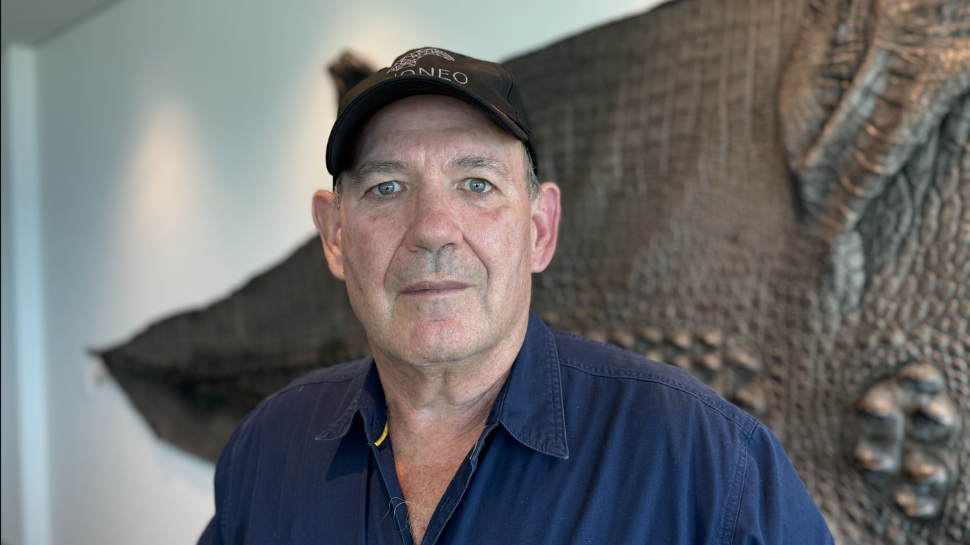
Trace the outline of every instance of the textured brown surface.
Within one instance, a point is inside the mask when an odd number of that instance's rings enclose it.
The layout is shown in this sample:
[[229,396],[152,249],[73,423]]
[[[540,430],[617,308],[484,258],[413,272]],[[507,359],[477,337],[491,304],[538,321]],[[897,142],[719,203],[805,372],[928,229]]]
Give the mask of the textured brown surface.
[[[965,543],[968,539],[968,414],[967,320],[970,315],[970,226],[967,131],[970,120],[970,6],[956,3],[814,3],[806,11],[795,1],[699,1],[669,4],[648,15],[591,31],[508,63],[521,83],[537,133],[541,173],[560,183],[564,195],[563,230],[556,260],[535,282],[534,306],[554,326],[614,343],[691,370],[725,396],[759,416],[777,433],[840,540],[846,543]],[[903,365],[919,361],[944,377],[934,395],[904,396]],[[882,380],[898,391],[887,414],[871,414],[861,400]],[[887,438],[878,427],[896,418],[899,435]],[[872,442],[885,447],[882,466],[865,447]]]
[[177,315],[156,323],[127,343],[100,354],[113,374],[159,436],[206,459],[216,460],[239,420],[262,399],[309,371],[326,365],[358,358],[369,353],[365,332],[350,307],[344,285],[330,274],[320,240],[315,238],[308,241],[283,262],[254,279],[238,291],[207,308]]
[[[535,131],[540,175],[561,184],[564,208],[559,250],[549,269],[534,279],[533,305],[551,326],[609,342],[690,370],[727,398],[760,417],[776,432],[841,543],[967,543],[970,539],[970,336],[970,143],[970,5],[965,1],[899,1],[679,0],[650,12],[583,33],[506,63],[521,85]],[[330,277],[315,240],[288,260],[211,310],[177,316],[104,355],[114,373],[161,436],[210,458],[235,420],[256,400],[306,370],[366,353],[363,329],[350,312],[343,285]],[[206,429],[216,438],[201,448]]]

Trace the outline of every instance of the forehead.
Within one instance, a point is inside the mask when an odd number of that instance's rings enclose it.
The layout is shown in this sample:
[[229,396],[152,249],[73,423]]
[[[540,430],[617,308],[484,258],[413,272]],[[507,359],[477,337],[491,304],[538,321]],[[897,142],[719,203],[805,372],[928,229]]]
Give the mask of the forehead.
[[500,127],[480,108],[454,98],[438,95],[417,95],[396,101],[379,110],[362,127],[357,143],[355,156],[358,161],[391,153],[407,145],[412,146],[430,142],[457,144],[459,140],[463,143],[486,147],[508,148],[518,146],[519,141]]

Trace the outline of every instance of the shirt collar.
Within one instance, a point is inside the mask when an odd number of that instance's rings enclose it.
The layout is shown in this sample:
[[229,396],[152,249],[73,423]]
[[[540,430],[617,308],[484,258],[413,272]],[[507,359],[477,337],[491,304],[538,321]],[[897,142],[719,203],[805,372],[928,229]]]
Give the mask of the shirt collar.
[[[554,336],[538,316],[530,311],[526,337],[514,363],[508,379],[502,389],[489,416],[487,426],[499,423],[519,442],[536,451],[562,459],[568,459],[568,450],[559,360]],[[317,436],[318,440],[337,440],[348,433],[355,415],[359,413],[369,444],[381,441],[386,421],[386,404],[376,367],[371,356],[367,372],[346,408],[327,430]]]
[[355,416],[359,413],[369,443],[373,444],[381,439],[387,419],[386,414],[386,403],[373,356],[368,356],[366,363],[366,371],[353,385],[348,387],[348,391],[351,395],[345,409],[340,413],[327,430],[317,436],[316,440],[335,440],[344,437],[348,432],[354,422]]
[[541,453],[564,459],[568,459],[568,451],[559,360],[555,340],[551,332],[534,312],[530,312],[526,337],[513,365],[510,375],[492,410],[488,424],[499,422],[520,443]]

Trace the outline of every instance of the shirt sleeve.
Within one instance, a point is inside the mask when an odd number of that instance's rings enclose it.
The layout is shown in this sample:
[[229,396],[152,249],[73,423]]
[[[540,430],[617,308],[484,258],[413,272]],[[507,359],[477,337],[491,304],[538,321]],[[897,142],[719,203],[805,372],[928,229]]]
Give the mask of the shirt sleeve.
[[220,530],[220,524],[223,499],[224,495],[223,491],[224,487],[225,476],[227,462],[223,460],[226,456],[225,449],[216,468],[215,481],[215,504],[216,508],[215,513],[200,537],[198,541],[197,545],[223,545],[225,542]]
[[214,545],[222,542],[216,538],[218,538],[217,533],[215,530],[215,516],[213,516],[201,536],[198,542],[198,545]]
[[[214,480],[215,513],[199,539],[198,545],[223,545],[227,543],[227,537],[223,535],[224,523],[227,518],[231,498],[230,493],[231,485],[237,471],[237,457],[239,453],[238,445],[242,437],[246,436],[254,419],[261,410],[258,406],[243,419],[230,438],[223,450],[216,465]],[[229,537],[230,542],[236,539]],[[230,515],[227,520],[233,520]]]
[[825,521],[778,441],[770,431],[759,423],[747,445],[740,500],[733,535],[725,537],[724,543],[749,545],[760,544],[777,544],[832,545],[833,539]]

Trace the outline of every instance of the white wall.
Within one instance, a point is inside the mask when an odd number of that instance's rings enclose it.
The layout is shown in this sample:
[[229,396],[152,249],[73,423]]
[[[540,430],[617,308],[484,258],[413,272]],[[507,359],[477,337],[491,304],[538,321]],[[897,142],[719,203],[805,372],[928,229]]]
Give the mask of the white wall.
[[[322,69],[346,47],[368,56],[381,67],[412,46],[435,45],[497,61],[605,21],[643,10],[656,0],[605,0],[590,2],[499,0],[475,4],[445,0],[383,1],[123,0],[39,47],[36,52],[42,273],[46,411],[48,453],[51,544],[192,544],[212,514],[212,466],[157,440],[117,386],[105,377],[85,349],[118,343],[163,315],[210,302],[283,256],[313,231],[309,213],[311,192],[331,184],[322,156],[336,109],[334,91]],[[8,196],[4,177],[4,298],[6,302]],[[19,545],[19,529],[8,525],[5,487],[3,540]],[[4,443],[7,432],[8,366],[4,341]],[[4,483],[9,472],[4,449]]]
[[5,46],[2,57],[2,81],[0,85],[2,130],[0,134],[0,200],[0,264],[2,270],[0,277],[0,363],[2,367],[0,403],[0,416],[2,423],[0,430],[0,447],[2,451],[0,475],[0,526],[3,543],[21,543],[21,522],[20,465],[19,450],[17,381],[13,319],[14,315],[12,269],[12,207],[9,129],[7,54]]

